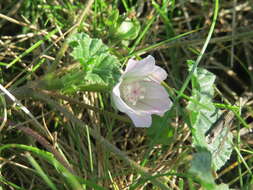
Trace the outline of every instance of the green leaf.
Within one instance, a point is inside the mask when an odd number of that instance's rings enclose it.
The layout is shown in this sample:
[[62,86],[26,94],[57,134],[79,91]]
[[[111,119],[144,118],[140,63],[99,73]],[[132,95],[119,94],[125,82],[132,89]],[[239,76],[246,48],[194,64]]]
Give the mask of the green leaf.
[[152,126],[147,129],[147,133],[150,138],[151,140],[152,138],[152,144],[159,144],[168,145],[173,138],[174,132],[174,128],[169,125],[170,121],[169,120],[168,122],[169,118],[173,118],[173,116],[171,116],[172,112],[169,111],[165,113],[163,117],[161,117],[156,115],[152,115]]
[[68,40],[69,45],[73,48],[72,55],[74,59],[80,63],[79,67],[76,67],[60,76],[52,76],[48,77],[46,81],[44,86],[48,89],[58,89],[65,93],[74,93],[77,91],[84,91],[88,90],[99,91],[108,91],[108,89],[112,88],[118,80],[120,76],[119,60],[114,56],[110,54],[109,49],[100,39],[96,39],[90,38],[87,34],[83,33],[78,33],[71,36]]
[[219,170],[226,162],[230,157],[232,153],[233,149],[232,140],[233,142],[233,134],[230,132],[228,127],[226,126],[217,136],[213,142],[208,144],[208,150],[211,151],[213,159],[213,166],[215,170]]
[[224,184],[216,185],[215,182],[214,178],[212,174],[212,154],[207,150],[198,147],[199,151],[199,152],[193,155],[193,158],[191,162],[191,166],[189,170],[189,173],[194,176],[195,179],[207,190],[229,190],[228,185]]
[[213,190],[215,186],[215,183],[212,175],[211,168],[212,160],[212,156],[210,152],[208,151],[203,151],[196,153],[193,157],[193,158],[191,162],[191,166],[189,170],[190,173],[195,176],[200,183],[207,189],[209,189]]
[[[88,35],[83,33],[78,33],[80,34],[76,34],[69,38],[69,43],[73,50],[71,54],[75,60],[79,61],[82,65],[82,69],[88,74],[84,75],[84,79],[91,83],[100,83],[104,82],[107,85],[113,85],[118,79],[120,75],[119,64],[119,60],[115,56],[111,55],[107,46],[103,44],[102,40],[98,39],[91,39]],[[92,74],[96,74],[98,77],[91,77]]]
[[102,41],[98,39],[94,39],[90,38],[87,34],[83,33],[78,33],[73,35],[68,39],[69,46],[70,45],[73,49],[73,50],[71,54],[74,58],[74,59],[79,61],[85,67],[94,59],[98,56],[102,54],[108,54],[108,47],[104,45]]
[[[114,84],[116,79],[120,78],[120,74],[118,66],[118,62],[117,57],[106,54],[100,54],[102,55],[98,55],[94,61],[93,65],[89,67],[91,68],[89,72],[87,73],[91,74],[90,73],[98,75],[103,81],[104,83],[108,85],[110,84]],[[95,82],[93,81],[92,81],[90,82]]]
[[48,74],[45,79],[41,84],[45,89],[52,90],[60,90],[64,93],[74,93],[78,91],[108,91],[115,85],[118,80],[120,76],[120,67],[119,60],[115,56],[110,54],[109,49],[100,39],[96,39],[90,38],[87,34],[83,33],[78,33],[71,36],[68,40],[69,45],[73,50],[71,53],[74,59],[80,63],[80,65],[74,67],[70,70],[64,73],[59,76],[52,73]]
[[[213,87],[215,79],[215,75],[208,71],[202,68],[197,68],[193,74],[192,79],[192,93],[191,100],[188,105],[187,108],[189,112],[189,118],[190,124],[192,128],[193,142],[193,147],[202,147],[207,149],[212,155],[212,163],[215,170],[220,169],[230,157],[233,148],[232,145],[233,135],[226,126],[218,133],[213,142],[207,142],[206,134],[221,116],[221,111],[216,108],[215,107],[212,101],[214,93],[214,89]],[[190,71],[192,66],[193,61],[188,61]]]

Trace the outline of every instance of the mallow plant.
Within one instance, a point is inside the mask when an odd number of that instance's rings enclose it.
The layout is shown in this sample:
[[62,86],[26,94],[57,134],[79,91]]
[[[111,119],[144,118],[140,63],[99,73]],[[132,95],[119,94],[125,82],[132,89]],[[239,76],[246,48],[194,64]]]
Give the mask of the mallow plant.
[[192,88],[190,97],[185,95],[188,101],[188,105],[185,110],[176,99],[172,102],[167,91],[162,83],[167,78],[167,74],[165,70],[155,64],[155,58],[149,55],[141,60],[129,59],[123,72],[120,68],[121,66],[119,59],[110,53],[110,49],[100,39],[90,38],[86,33],[79,33],[70,37],[68,41],[70,46],[73,50],[71,54],[75,61],[81,63],[67,73],[51,76],[54,80],[47,80],[46,84],[47,89],[57,89],[66,94],[71,94],[82,91],[93,91],[110,93],[114,104],[117,109],[129,116],[136,127],[150,127],[147,131],[148,136],[152,139],[150,144],[168,144],[175,134],[174,131],[173,121],[174,113],[169,111],[174,103],[174,108],[183,110],[185,120],[190,127],[192,135],[192,146],[198,150],[194,156],[189,171],[190,174],[197,177],[203,186],[210,185],[210,190],[216,187],[215,181],[212,175],[212,171],[217,170],[223,166],[230,157],[233,147],[233,135],[229,132],[224,130],[218,134],[211,143],[206,140],[206,136],[216,122],[220,117],[220,111],[213,102],[215,75],[203,68],[196,67],[197,63],[193,61],[187,61],[190,71],[195,68],[194,72],[192,72],[191,79]]

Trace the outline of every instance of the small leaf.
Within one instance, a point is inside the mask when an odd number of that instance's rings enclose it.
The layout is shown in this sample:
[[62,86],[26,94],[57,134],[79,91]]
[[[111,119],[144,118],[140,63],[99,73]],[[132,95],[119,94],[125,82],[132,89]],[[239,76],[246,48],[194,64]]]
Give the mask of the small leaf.
[[89,81],[90,81],[91,84],[95,83],[94,84],[98,83],[99,84],[103,84],[104,82],[100,76],[96,74],[92,73],[88,73],[85,78]]
[[171,112],[170,112],[169,111],[165,113],[163,117],[158,116],[156,115],[152,115],[152,126],[147,129],[147,133],[151,140],[152,139],[152,144],[159,144],[168,145],[173,138],[174,132],[174,128],[169,125],[170,121],[169,123],[168,119],[173,117],[169,115],[173,113]]
[[[64,93],[73,93],[77,91],[84,90],[90,90],[101,91],[101,89],[107,90],[111,88],[118,80],[120,76],[119,61],[115,56],[111,55],[107,46],[103,44],[102,40],[90,38],[87,34],[83,33],[78,33],[71,36],[68,40],[69,45],[74,49],[71,54],[75,60],[79,62],[80,66],[75,68],[60,76],[52,76],[53,80],[47,82],[48,90],[56,87]],[[58,85],[52,85],[57,82]],[[96,85],[99,87],[96,89]]]
[[191,166],[189,170],[189,173],[193,175],[200,184],[207,190],[229,190],[228,186],[225,184],[216,185],[215,182],[214,178],[212,174],[212,155],[209,151],[202,148],[200,148],[198,153],[194,154],[193,158],[191,162]]
[[102,41],[98,39],[94,39],[90,38],[87,34],[83,33],[78,33],[76,34],[75,34],[68,39],[68,42],[73,49],[72,53],[71,54],[76,60],[80,61],[81,65],[82,63],[85,68],[85,65],[98,56],[102,54],[109,54],[108,49],[108,47],[104,45]]
[[212,160],[212,156],[210,152],[208,151],[201,151],[195,154],[194,154],[193,158],[191,162],[191,166],[189,170],[189,172],[195,176],[200,182],[203,186],[207,188],[207,189],[214,188],[215,184],[212,174],[211,169]]

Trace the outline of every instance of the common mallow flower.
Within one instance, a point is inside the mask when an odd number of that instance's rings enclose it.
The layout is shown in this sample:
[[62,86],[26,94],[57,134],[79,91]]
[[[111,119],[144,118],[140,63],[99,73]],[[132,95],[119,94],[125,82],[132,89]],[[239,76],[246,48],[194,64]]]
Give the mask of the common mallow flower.
[[165,89],[160,83],[167,78],[167,74],[165,70],[160,67],[155,65],[155,59],[150,55],[145,58],[139,61],[132,59],[128,61],[126,68],[112,92],[112,97],[116,107],[122,112],[126,113],[131,119],[136,127],[150,127],[152,122],[151,114],[156,114],[162,116],[165,112],[171,108],[172,103]]

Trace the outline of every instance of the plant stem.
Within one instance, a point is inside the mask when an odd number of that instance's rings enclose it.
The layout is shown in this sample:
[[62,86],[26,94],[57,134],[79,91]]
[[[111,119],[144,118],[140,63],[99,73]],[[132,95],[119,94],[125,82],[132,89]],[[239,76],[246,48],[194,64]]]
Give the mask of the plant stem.
[[185,81],[179,92],[179,93],[176,98],[176,101],[178,101],[182,96],[190,81],[192,76],[200,62],[204,54],[208,44],[211,38],[212,34],[213,33],[217,18],[218,14],[219,4],[219,0],[215,0],[215,4],[213,20],[211,26],[206,40],[198,57],[192,68]]

